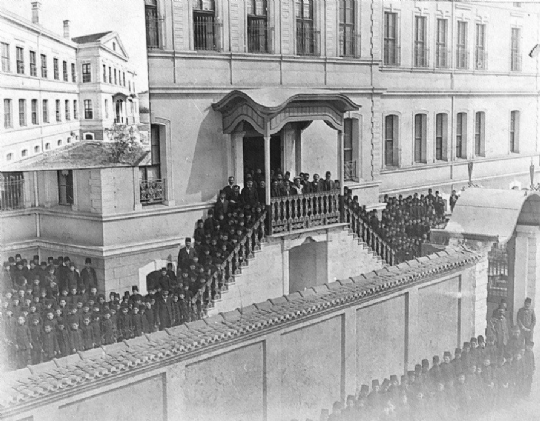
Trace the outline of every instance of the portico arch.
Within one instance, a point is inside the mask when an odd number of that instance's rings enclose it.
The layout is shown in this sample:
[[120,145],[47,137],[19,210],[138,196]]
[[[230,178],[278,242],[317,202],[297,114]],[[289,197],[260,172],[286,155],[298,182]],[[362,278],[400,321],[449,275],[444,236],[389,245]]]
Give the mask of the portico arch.
[[532,297],[534,306],[540,307],[538,303],[540,296],[537,292],[540,274],[540,195],[534,191],[485,189],[481,188],[470,188],[463,192],[456,205],[453,213],[445,230],[433,234],[439,237],[446,238],[446,242],[460,241],[481,243],[490,248],[495,244],[498,250],[506,250],[508,268],[507,273],[507,289],[500,287],[501,298],[506,295],[512,320],[515,321],[517,312],[526,297]]
[[[318,120],[323,121],[337,131],[337,142],[338,172],[341,191],[343,195],[344,178],[343,169],[343,135],[344,117],[347,112],[358,110],[360,107],[344,94],[328,90],[324,90],[277,88],[262,88],[264,89],[233,90],[217,103],[213,104],[213,108],[222,114],[223,124],[223,133],[233,135],[238,133],[238,128],[243,122],[247,122],[253,129],[264,137],[264,146],[265,162],[264,166],[266,186],[270,186],[270,144],[271,136],[279,132],[286,126],[305,127],[311,122]],[[270,203],[270,188],[266,189],[266,204]]]

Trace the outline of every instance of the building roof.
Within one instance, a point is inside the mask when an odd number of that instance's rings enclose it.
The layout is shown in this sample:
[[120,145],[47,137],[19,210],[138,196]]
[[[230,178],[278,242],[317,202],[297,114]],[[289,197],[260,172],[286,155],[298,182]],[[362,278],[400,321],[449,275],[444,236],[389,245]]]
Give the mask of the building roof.
[[482,254],[462,247],[457,247],[355,277],[310,288],[302,292],[298,292],[197,321],[110,345],[90,350],[11,372],[3,373],[0,388],[0,417],[24,410],[54,398],[60,399],[78,393],[82,393],[101,384],[109,384],[116,377],[134,376],[159,364],[161,367],[192,358],[204,352],[213,352],[220,346],[226,347],[239,341],[253,339],[254,335],[263,335],[273,331],[278,326],[289,326],[303,322],[316,316],[339,310],[346,306],[367,304],[373,300],[393,292],[398,292],[409,287],[426,283],[434,279],[474,265],[482,258]]
[[145,150],[131,156],[129,162],[119,163],[111,162],[111,155],[113,143],[98,141],[81,141],[74,144],[19,161],[5,166],[1,170],[5,172],[34,171],[46,171],[59,170],[80,169],[103,168],[116,167],[137,166],[151,151]]
[[457,202],[452,215],[445,229],[440,234],[447,237],[490,238],[497,239],[499,243],[506,243],[512,236],[517,224],[534,225],[540,225],[540,197],[539,193],[520,190],[507,190],[476,188],[469,188],[463,192]]
[[72,38],[72,41],[77,43],[79,44],[83,44],[95,42],[112,33],[114,31],[107,31],[105,32],[104,32],[77,37]]

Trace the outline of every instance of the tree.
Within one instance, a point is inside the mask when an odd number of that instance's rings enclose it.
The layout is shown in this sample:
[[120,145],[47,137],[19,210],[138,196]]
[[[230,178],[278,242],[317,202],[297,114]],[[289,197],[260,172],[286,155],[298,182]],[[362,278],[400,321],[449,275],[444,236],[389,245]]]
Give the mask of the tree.
[[110,149],[110,161],[114,163],[119,163],[133,165],[142,157],[145,151],[139,141],[139,133],[136,126],[130,126],[114,124],[111,129],[105,130],[111,140]]

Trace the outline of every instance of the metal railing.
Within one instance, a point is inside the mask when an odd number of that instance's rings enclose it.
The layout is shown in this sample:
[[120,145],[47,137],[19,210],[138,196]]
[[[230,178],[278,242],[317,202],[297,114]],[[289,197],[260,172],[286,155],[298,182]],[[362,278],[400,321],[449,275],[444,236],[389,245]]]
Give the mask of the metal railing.
[[254,258],[254,251],[261,250],[261,244],[265,238],[265,229],[266,211],[264,211],[251,227],[247,229],[245,234],[234,247],[230,254],[224,257],[224,261],[219,265],[209,279],[193,298],[191,302],[192,312],[198,318],[206,316],[209,308],[213,308],[216,301],[220,300],[223,292],[228,290],[228,286],[234,283],[234,275],[241,274],[241,267],[248,265],[248,260]]
[[165,199],[166,179],[154,179],[150,180],[140,180],[140,203],[143,205],[149,205],[162,203]]
[[458,46],[456,52],[456,60],[455,67],[458,69],[468,69],[469,65],[468,63],[469,61],[469,51],[465,48],[461,46]]
[[316,30],[312,27],[307,25],[297,25],[296,34],[296,45],[297,43],[296,53],[297,55],[310,56],[320,56],[320,31]]
[[221,51],[220,38],[220,31],[221,25],[215,21],[214,15],[200,14],[194,14],[194,49],[201,51]]
[[253,53],[272,53],[271,45],[272,33],[272,28],[268,27],[268,22],[266,18],[248,18],[247,38],[248,36],[247,42],[248,52]]
[[498,303],[500,299],[508,296],[508,281],[509,269],[508,254],[506,245],[494,244],[488,254],[488,301]]
[[3,178],[0,182],[0,211],[6,211],[24,208],[24,181],[26,181],[22,178],[17,178],[9,179]]
[[429,59],[429,52],[428,48],[423,45],[416,45],[414,49],[414,67],[420,68],[424,68],[428,67]]
[[349,223],[351,231],[355,234],[365,243],[369,246],[371,250],[384,260],[387,264],[392,265],[400,263],[396,253],[388,243],[368,225],[368,223],[364,221],[358,212],[348,205],[344,203],[345,222]]
[[360,33],[357,33],[357,31],[350,27],[340,27],[339,42],[339,53],[341,57],[349,57],[356,58],[360,57]]
[[271,233],[275,234],[282,232],[299,230],[317,226],[321,226],[333,224],[340,222],[339,196],[339,190],[299,195],[275,197],[270,200],[271,211],[270,215],[271,221]]
[[385,40],[384,44],[383,59],[383,64],[389,66],[400,66],[401,64],[400,47],[393,42],[389,42],[389,40]]
[[475,69],[478,70],[487,70],[487,53],[483,48],[479,48],[477,47],[475,51]]
[[163,19],[147,16],[146,19],[146,40],[148,49],[161,49],[160,40],[160,32]]
[[437,46],[436,50],[435,61],[435,67],[438,68],[449,68],[450,66],[450,51],[451,50],[446,47],[442,46]]
[[357,181],[358,177],[357,176],[357,161],[349,161],[344,163],[344,181]]

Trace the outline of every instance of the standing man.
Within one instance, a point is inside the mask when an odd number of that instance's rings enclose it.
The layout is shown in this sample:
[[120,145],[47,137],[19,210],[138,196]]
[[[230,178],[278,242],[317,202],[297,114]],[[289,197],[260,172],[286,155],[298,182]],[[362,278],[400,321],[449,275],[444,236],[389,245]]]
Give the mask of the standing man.
[[508,343],[509,339],[508,325],[505,317],[503,309],[497,309],[495,315],[489,320],[487,328],[487,332],[488,340],[490,339],[494,341],[498,356],[502,356]]
[[192,248],[192,242],[190,237],[185,238],[185,247],[181,248],[178,255],[178,267],[185,269],[189,268],[189,263],[192,258],[198,254],[193,246]]
[[223,188],[221,192],[225,192],[226,198],[228,200],[230,200],[230,198],[233,194],[233,187],[235,183],[235,179],[234,176],[229,176],[228,181],[228,185]]
[[520,309],[517,314],[517,323],[521,331],[526,343],[533,342],[533,335],[534,329],[536,322],[535,311],[531,308],[532,302],[531,298],[527,297],[524,303],[524,307]]

